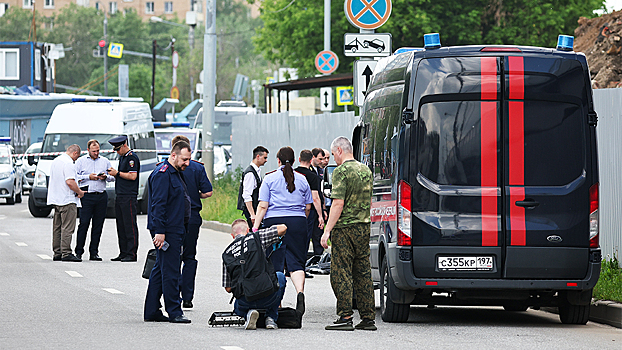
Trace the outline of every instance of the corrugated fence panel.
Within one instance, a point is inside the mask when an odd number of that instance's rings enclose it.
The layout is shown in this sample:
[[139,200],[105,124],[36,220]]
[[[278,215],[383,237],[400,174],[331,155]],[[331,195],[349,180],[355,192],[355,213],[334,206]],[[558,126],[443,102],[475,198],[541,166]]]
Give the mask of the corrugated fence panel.
[[[232,130],[232,168],[236,169],[239,165],[244,169],[252,159],[252,151],[258,144],[266,147],[269,151],[268,163],[262,168],[262,174],[277,168],[276,154],[281,147],[288,146],[294,148],[296,161],[295,167],[299,166],[297,162],[300,151],[304,149],[311,149],[317,147],[328,149],[333,139],[339,136],[345,136],[351,139],[353,129],[359,119],[353,112],[346,112],[305,116],[290,116],[286,113],[246,115],[233,117]],[[335,161],[331,158],[331,164]]]
[[622,245],[622,184],[620,180],[622,173],[622,89],[597,89],[593,92],[595,109],[598,115],[597,136],[598,142],[600,183],[599,194],[600,226],[600,243],[604,257],[612,257],[615,253],[619,255]]

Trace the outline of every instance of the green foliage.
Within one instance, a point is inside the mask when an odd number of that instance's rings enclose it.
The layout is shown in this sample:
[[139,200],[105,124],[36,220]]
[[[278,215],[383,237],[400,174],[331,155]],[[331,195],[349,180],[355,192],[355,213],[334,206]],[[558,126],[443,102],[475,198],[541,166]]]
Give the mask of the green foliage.
[[[394,48],[410,46],[423,47],[423,34],[439,31],[443,46],[479,44],[500,44],[554,47],[558,34],[573,34],[579,16],[594,17],[593,11],[603,7],[604,0],[550,0],[544,2],[540,0],[479,0],[467,1],[445,0],[392,0],[393,10],[387,23],[375,31],[391,33]],[[314,63],[315,55],[323,49],[323,4],[301,0],[296,1],[288,7],[290,0],[267,0],[262,3],[261,10],[264,27],[259,30],[254,42],[268,60],[298,68],[300,77],[317,75]],[[359,32],[347,20],[344,13],[343,2],[333,1],[331,5],[331,49],[338,54],[340,62],[338,72],[351,72],[353,58],[346,58],[343,54],[343,34]]]
[[[28,41],[32,20],[32,11],[25,10],[17,6],[11,6],[5,14],[0,19],[0,40],[5,41]],[[40,38],[46,34],[46,31],[39,25],[37,28],[37,40],[40,41]],[[36,12],[35,17],[35,23],[43,23],[43,17]]]
[[621,269],[617,255],[611,259],[603,260],[602,262],[600,278],[594,289],[593,297],[598,300],[608,300],[622,302],[622,267]]
[[218,179],[213,182],[213,196],[207,199],[203,200],[203,209],[201,213],[202,218],[206,220],[230,224],[236,219],[244,218],[241,212],[237,208],[238,193],[243,168],[239,167],[233,173],[231,172]]

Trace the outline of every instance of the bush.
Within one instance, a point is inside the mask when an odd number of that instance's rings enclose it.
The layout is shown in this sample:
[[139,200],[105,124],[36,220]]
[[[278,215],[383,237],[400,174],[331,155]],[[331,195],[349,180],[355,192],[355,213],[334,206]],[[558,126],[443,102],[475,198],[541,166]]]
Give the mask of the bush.
[[609,300],[618,302],[622,302],[622,270],[620,267],[617,255],[616,253],[613,258],[603,260],[602,264],[600,277],[598,282],[594,289],[593,298],[599,300]]
[[209,221],[217,221],[223,223],[231,224],[235,219],[244,218],[241,212],[237,208],[238,191],[242,173],[241,167],[239,167],[233,172],[231,172],[214,181],[213,188],[214,193],[212,197],[203,200],[203,209],[201,213],[202,218]]

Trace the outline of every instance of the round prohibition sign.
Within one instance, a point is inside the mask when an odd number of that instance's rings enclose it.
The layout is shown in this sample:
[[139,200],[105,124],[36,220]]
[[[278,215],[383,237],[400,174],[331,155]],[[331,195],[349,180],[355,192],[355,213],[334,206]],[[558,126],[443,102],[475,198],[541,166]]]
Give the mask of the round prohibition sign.
[[330,74],[337,70],[339,64],[339,60],[336,54],[329,50],[325,50],[318,53],[315,59],[315,65],[319,72],[325,74]]
[[356,27],[363,29],[375,29],[383,25],[389,19],[392,9],[392,5],[391,0],[345,0],[344,5],[344,11],[349,22]]

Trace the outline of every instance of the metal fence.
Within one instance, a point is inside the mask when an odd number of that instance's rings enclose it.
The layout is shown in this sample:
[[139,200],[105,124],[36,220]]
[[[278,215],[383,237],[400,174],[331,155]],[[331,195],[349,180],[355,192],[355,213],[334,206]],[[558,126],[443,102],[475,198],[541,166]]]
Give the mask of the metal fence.
[[[258,144],[266,147],[270,152],[267,164],[262,168],[262,174],[277,168],[276,153],[282,146],[291,146],[294,150],[297,162],[300,151],[304,149],[312,149],[316,147],[329,149],[332,141],[339,136],[345,136],[351,139],[353,130],[359,119],[353,112],[347,112],[324,114],[309,116],[290,116],[287,112],[281,113],[233,116],[232,129],[232,168],[235,169],[239,166],[246,168],[252,159],[252,151]],[[332,156],[330,164],[335,164]]]
[[600,184],[599,193],[600,228],[600,243],[604,257],[613,257],[616,253],[619,259],[622,245],[622,184],[620,180],[622,172],[622,89],[597,89],[593,92],[595,108],[598,115],[597,135],[598,143]]

